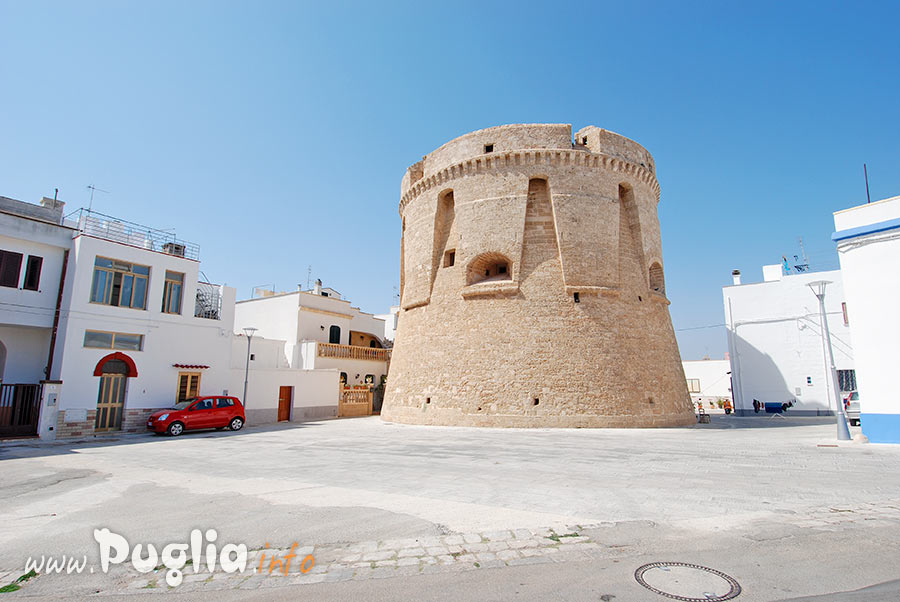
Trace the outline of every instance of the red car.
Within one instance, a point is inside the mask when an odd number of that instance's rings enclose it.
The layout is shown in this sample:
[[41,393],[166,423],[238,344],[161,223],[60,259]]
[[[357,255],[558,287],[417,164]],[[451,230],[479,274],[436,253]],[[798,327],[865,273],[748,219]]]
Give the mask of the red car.
[[158,433],[166,433],[171,436],[177,436],[188,430],[216,428],[228,428],[234,431],[240,430],[245,422],[245,415],[243,406],[238,398],[226,396],[206,396],[189,399],[176,404],[172,409],[157,411],[148,418],[147,426],[148,430]]

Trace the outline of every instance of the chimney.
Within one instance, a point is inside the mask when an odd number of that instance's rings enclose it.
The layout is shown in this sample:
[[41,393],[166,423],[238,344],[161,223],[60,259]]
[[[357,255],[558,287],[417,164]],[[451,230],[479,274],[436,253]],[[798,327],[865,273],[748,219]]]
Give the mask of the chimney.
[[741,274],[740,270],[736,269],[732,271],[733,280],[733,284],[736,285],[740,285],[741,283]]
[[763,266],[763,277],[765,282],[769,282],[778,281],[782,280],[783,272],[783,268],[781,264],[774,264]]
[[316,295],[321,295],[322,293],[322,283],[321,279],[317,279],[314,286],[313,293]]
[[40,203],[42,207],[52,212],[53,216],[57,223],[62,224],[63,222],[63,209],[65,205],[65,202],[58,200],[55,193],[55,197],[51,199],[47,197],[41,197]]

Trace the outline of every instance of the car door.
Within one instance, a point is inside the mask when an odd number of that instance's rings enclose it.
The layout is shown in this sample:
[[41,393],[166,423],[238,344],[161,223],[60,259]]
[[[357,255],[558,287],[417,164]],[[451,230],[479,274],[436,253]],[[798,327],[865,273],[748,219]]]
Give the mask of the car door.
[[214,426],[219,427],[227,426],[234,414],[234,402],[231,398],[225,397],[216,398],[215,422],[216,421]]
[[195,429],[210,428],[214,426],[214,398],[205,398],[197,401],[188,413],[186,427],[190,429]]

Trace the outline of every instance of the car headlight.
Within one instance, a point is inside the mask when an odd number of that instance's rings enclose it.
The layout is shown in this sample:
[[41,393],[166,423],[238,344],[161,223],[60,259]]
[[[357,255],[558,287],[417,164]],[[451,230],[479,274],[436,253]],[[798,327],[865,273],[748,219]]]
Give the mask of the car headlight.
[[158,419],[160,421],[162,421],[168,418],[169,414],[167,414],[169,413],[161,415]]

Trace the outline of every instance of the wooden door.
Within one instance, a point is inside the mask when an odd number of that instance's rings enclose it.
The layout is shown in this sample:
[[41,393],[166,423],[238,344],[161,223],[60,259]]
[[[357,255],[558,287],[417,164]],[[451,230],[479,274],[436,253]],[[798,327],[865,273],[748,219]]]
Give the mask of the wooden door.
[[101,376],[95,424],[95,431],[109,431],[121,429],[122,416],[124,407],[126,380],[126,374],[105,373]]
[[178,388],[176,396],[177,402],[181,402],[199,396],[199,386],[201,374],[198,372],[179,372],[179,379]]
[[277,421],[289,421],[290,419],[293,391],[293,386],[281,386],[279,390],[279,400]]

